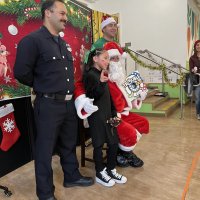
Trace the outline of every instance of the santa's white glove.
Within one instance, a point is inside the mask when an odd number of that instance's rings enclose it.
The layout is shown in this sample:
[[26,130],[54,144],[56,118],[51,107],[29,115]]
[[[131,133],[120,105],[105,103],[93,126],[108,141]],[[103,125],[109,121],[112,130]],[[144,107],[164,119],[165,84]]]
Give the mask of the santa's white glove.
[[84,109],[86,113],[91,114],[97,111],[98,109],[98,107],[94,105],[93,104],[94,99],[87,98],[85,103],[83,107],[83,109]]
[[140,90],[138,93],[139,95],[139,99],[143,100],[141,101],[145,100],[146,96],[147,96],[148,90],[147,89],[144,91]]
[[[91,115],[94,112],[98,110],[98,107],[94,105],[93,104],[93,100],[88,98],[87,98],[85,94],[83,94],[79,96],[75,99],[75,105],[79,118],[84,119]],[[82,113],[83,109],[86,113],[84,114]]]
[[132,104],[132,108],[136,108],[138,110],[141,108],[142,104],[142,100],[138,99],[136,99],[131,102]]

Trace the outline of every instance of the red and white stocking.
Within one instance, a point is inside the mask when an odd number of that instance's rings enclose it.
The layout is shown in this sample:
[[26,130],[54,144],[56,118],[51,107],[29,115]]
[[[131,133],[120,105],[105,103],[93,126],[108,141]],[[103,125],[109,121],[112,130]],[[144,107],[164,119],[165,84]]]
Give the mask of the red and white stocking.
[[20,135],[20,133],[16,125],[13,110],[14,112],[14,108],[12,104],[10,103],[1,107],[0,108],[0,122],[1,130],[3,135],[2,140],[0,145],[0,149],[4,151],[8,151],[15,143],[18,139]]

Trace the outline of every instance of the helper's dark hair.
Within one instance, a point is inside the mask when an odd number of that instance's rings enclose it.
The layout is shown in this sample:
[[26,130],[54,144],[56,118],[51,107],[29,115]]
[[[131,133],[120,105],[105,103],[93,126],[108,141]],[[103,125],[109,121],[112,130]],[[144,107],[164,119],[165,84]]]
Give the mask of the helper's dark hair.
[[46,1],[42,3],[41,7],[41,11],[42,19],[44,19],[45,14],[45,10],[49,9],[53,7],[55,2],[60,2],[64,4],[64,1],[62,0],[46,0]]

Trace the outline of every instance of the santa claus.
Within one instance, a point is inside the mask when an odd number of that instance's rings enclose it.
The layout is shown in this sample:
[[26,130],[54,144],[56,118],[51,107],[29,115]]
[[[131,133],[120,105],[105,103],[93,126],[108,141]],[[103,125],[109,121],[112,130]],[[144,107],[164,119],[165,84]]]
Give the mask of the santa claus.
[[[140,134],[147,134],[149,131],[149,123],[146,118],[134,113],[129,111],[134,107],[140,108],[142,104],[142,100],[144,100],[147,94],[147,90],[142,81],[138,72],[132,73],[131,78],[132,82],[128,81],[130,84],[126,84],[127,79],[124,74],[123,69],[121,62],[121,59],[125,57],[125,54],[121,48],[117,43],[113,42],[109,42],[104,45],[104,47],[108,52],[110,60],[109,71],[109,79],[108,83],[110,91],[111,96],[118,114],[118,117],[122,119],[121,123],[117,127],[119,138],[119,152],[117,158],[117,165],[124,167],[130,166],[135,167],[141,167],[145,163],[132,152],[142,135]],[[93,107],[92,102],[93,100],[89,99],[85,96],[83,87],[81,82],[79,81],[76,86],[75,95],[75,103],[79,117],[83,119],[87,117],[92,113],[95,112],[96,107]],[[134,91],[134,95],[130,95],[130,91]],[[138,88],[137,91],[132,89],[134,84],[134,88]],[[126,89],[129,88],[129,91]],[[135,76],[135,78],[132,77]]]

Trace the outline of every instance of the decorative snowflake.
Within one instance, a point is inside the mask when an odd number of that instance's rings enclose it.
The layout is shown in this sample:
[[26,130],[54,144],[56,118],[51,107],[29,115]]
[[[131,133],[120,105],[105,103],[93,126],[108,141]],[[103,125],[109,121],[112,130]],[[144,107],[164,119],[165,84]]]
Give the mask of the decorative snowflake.
[[8,118],[3,122],[3,127],[5,131],[11,133],[15,128],[14,121]]
[[4,80],[6,83],[11,82],[12,78],[8,75],[9,76],[5,76],[4,79]]

